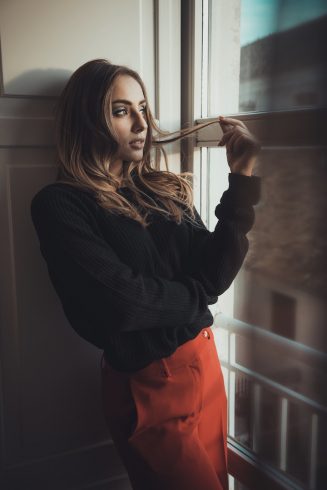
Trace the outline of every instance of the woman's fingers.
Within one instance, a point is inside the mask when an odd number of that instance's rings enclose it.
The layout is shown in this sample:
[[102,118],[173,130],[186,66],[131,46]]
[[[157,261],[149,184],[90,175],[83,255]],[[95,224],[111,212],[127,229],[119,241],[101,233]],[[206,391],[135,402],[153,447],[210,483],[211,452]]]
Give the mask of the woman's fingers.
[[240,126],[234,126],[234,127],[225,132],[222,138],[218,144],[218,146],[222,146],[226,145],[226,149],[228,153],[236,155],[250,150],[254,151],[254,152],[260,148],[260,145],[257,139],[250,133],[246,127]]
[[231,152],[234,153],[237,151],[238,147],[238,143],[242,142],[242,139],[239,133],[234,132],[234,133],[230,138],[227,143],[229,147]]
[[240,127],[238,129],[234,128],[229,130],[224,134],[222,138],[218,144],[218,146],[222,146],[226,144],[234,135],[238,136],[241,134],[247,134],[247,131]]
[[256,138],[248,129],[243,122],[233,118],[223,118],[219,117],[218,119],[222,129],[223,135],[217,146],[222,146],[226,145],[227,161],[232,172],[244,173],[246,175],[250,175],[255,161],[255,157],[261,148],[260,142]]
[[224,123],[221,122],[221,128],[223,132],[224,133],[225,133],[235,128],[234,127],[234,126],[230,124]]
[[226,126],[227,125],[238,126],[243,128],[246,129],[246,128],[245,124],[241,121],[237,119],[225,117],[219,116],[218,121],[219,119],[219,123]]
[[235,134],[234,130],[230,130],[224,134],[222,138],[218,144],[218,146],[222,146],[227,145],[227,144],[229,141]]
[[236,155],[240,153],[241,153],[244,148],[244,139],[240,133],[234,132],[231,137],[230,137],[226,143],[226,148],[228,153],[229,152],[232,154]]

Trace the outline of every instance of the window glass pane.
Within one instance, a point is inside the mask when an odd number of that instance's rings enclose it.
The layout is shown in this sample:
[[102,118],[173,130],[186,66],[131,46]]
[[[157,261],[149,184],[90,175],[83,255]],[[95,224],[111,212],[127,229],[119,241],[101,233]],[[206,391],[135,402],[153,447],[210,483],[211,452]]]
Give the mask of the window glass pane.
[[246,45],[273,34],[280,33],[317,19],[327,14],[326,0],[241,0],[241,38],[240,42],[241,46]]
[[[234,283],[233,313],[226,318],[224,309],[215,317],[218,354],[223,347],[221,358],[229,406],[229,435],[304,488],[317,489],[327,488],[326,442],[327,406],[326,374],[327,370],[327,305],[326,301],[327,283],[327,230],[325,224],[327,205],[327,165],[325,148],[262,149],[258,163],[257,172],[261,177],[262,189],[260,202],[255,207],[256,218],[253,228],[247,235],[250,245],[248,253]],[[224,148],[208,148],[207,178],[211,181],[209,188],[210,230],[215,226],[214,211],[221,186],[228,187],[226,179],[229,173]]]
[[325,97],[324,88],[326,80],[325,53],[325,46],[327,22],[327,3],[323,0],[290,0],[282,1],[242,0],[240,44],[241,44],[239,112],[290,109],[322,105]]
[[327,2],[322,0],[233,0],[226,2],[211,0],[209,4],[209,12],[212,16],[209,25],[208,112],[208,116],[212,117],[226,113],[269,111],[316,107],[326,105],[326,86],[327,76],[325,48],[327,44]]
[[229,490],[250,490],[250,489],[234,478],[229,475]]

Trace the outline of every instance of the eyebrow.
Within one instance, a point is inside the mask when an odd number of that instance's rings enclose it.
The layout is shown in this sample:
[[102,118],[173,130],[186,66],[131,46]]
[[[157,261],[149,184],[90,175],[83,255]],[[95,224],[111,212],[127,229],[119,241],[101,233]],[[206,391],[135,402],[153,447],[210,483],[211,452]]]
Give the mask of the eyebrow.
[[[119,103],[124,103],[129,105],[133,105],[131,104],[133,103],[125,99],[116,99],[116,100],[112,102],[112,104]],[[139,102],[139,105],[147,101],[144,99]]]

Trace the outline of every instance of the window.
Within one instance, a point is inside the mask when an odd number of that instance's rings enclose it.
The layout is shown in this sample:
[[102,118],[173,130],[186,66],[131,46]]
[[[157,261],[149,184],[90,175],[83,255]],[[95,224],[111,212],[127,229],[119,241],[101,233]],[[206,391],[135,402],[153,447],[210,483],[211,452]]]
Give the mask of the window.
[[[185,60],[184,71],[189,80],[191,64],[193,92],[184,99],[185,123],[192,113],[195,122],[204,122],[221,114],[242,120],[261,141],[263,147],[253,173],[262,177],[262,199],[255,208],[256,220],[254,227],[248,234],[250,249],[236,280],[211,308],[215,316],[215,334],[229,402],[229,448],[231,475],[231,490],[245,488],[300,488],[314,490],[327,489],[327,472],[324,443],[327,437],[327,405],[325,383],[327,361],[326,248],[327,240],[325,223],[327,173],[325,128],[326,108],[326,65],[324,61],[324,51],[327,44],[327,2],[319,1],[194,0],[182,2],[182,19],[188,18],[182,26],[182,56]],[[216,221],[214,210],[222,193],[228,186],[228,167],[225,148],[217,148],[215,125],[198,132],[193,148],[184,148],[194,179],[195,204],[208,228],[213,231]]]
[[315,107],[324,103],[324,87],[326,76],[324,63],[325,55],[324,41],[326,24],[327,4],[322,0],[272,1],[265,1],[241,0],[240,53],[240,76],[239,111],[263,111],[292,109],[304,107]]
[[282,294],[278,292],[272,291],[271,304],[272,308],[271,325],[271,330],[279,335],[294,339],[296,334],[295,325],[296,303],[294,299],[286,295]]

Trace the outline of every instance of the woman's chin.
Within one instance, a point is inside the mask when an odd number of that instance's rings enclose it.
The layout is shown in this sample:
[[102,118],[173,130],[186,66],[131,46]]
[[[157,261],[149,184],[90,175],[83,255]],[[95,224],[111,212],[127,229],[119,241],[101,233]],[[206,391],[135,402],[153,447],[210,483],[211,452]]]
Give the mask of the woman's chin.
[[125,162],[134,162],[141,161],[143,158],[143,149],[134,150],[129,152],[122,156],[122,160]]
[[140,150],[133,152],[133,156],[131,157],[131,161],[135,162],[139,162],[142,161],[143,157],[143,150],[139,151]]

